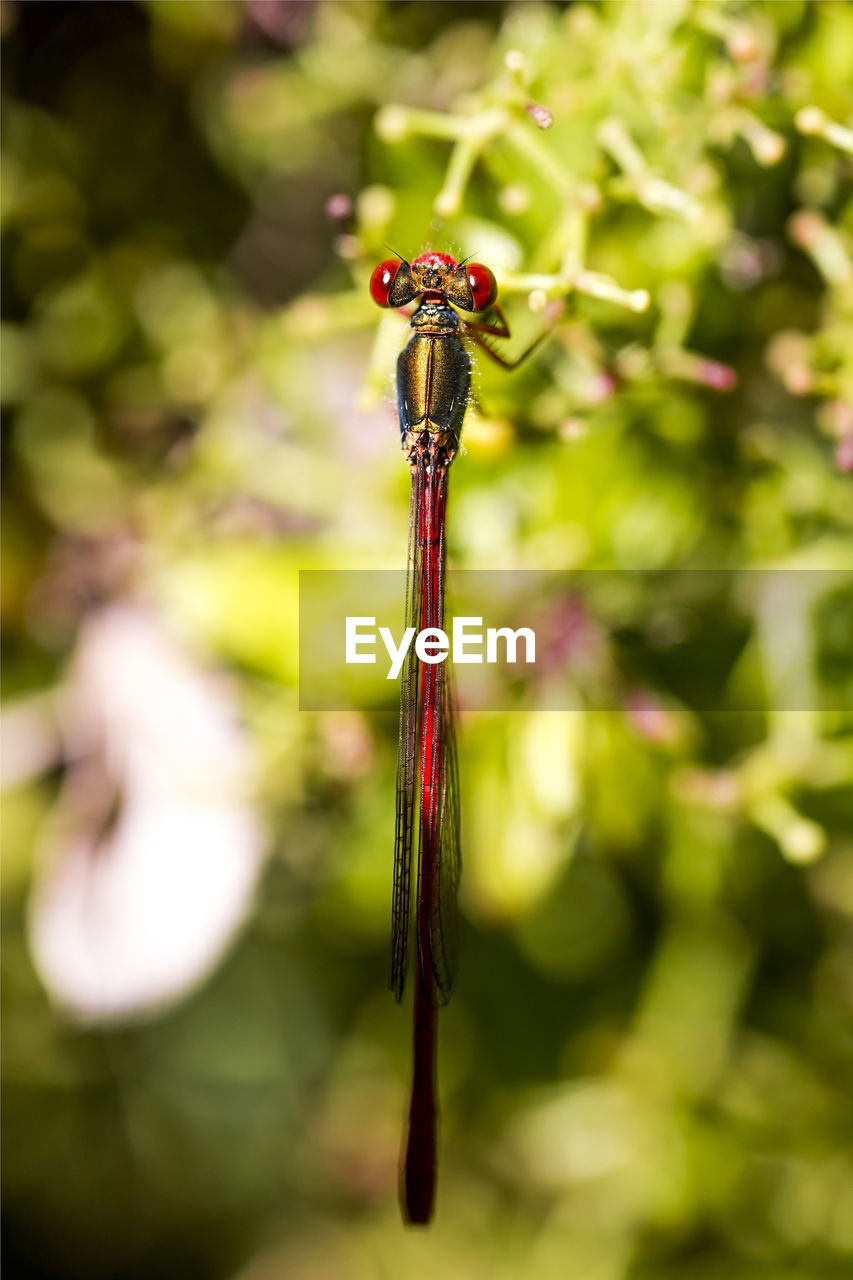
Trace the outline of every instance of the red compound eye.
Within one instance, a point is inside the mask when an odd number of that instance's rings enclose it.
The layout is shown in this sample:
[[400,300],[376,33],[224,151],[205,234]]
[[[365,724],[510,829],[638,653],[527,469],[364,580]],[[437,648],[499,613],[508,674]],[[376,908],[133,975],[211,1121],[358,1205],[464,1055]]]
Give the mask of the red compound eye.
[[498,293],[496,280],[490,269],[481,263],[473,262],[467,265],[467,276],[472,292],[474,305],[473,310],[477,312],[485,311],[495,303]]
[[394,279],[400,266],[400,261],[396,259],[382,261],[374,270],[371,277],[369,286],[371,297],[378,306],[385,307],[389,306],[389,292]]

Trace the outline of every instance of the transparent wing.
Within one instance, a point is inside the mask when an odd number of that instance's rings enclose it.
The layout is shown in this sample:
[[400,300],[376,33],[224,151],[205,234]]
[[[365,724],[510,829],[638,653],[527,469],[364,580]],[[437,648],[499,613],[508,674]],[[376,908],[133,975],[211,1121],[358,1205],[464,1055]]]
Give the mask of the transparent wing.
[[[420,971],[433,1004],[445,1004],[452,992],[456,955],[456,894],[460,871],[460,819],[458,771],[451,687],[445,663],[420,663],[412,646],[407,654],[401,676],[400,725],[398,751],[394,880],[392,911],[392,951],[391,984],[398,1000],[402,998],[408,965],[412,854],[416,843],[418,852],[416,930]],[[413,474],[406,598],[406,627],[444,629],[445,547],[444,539],[448,470],[425,454],[418,457]]]
[[[418,871],[418,941],[421,970],[433,1004],[445,1004],[451,995],[455,966],[456,942],[456,888],[459,872],[459,825],[458,782],[450,685],[445,662],[424,665],[421,677],[422,701],[420,740],[419,850]],[[433,466],[427,473],[422,501],[423,520],[422,618],[424,628],[444,628],[445,563],[446,559],[445,530],[448,466]]]
[[[419,665],[412,645],[407,652],[401,674],[397,777],[394,867],[392,899],[392,951],[390,984],[398,1001],[402,999],[408,964],[412,850],[413,846],[419,727]],[[419,467],[413,472],[412,480],[405,603],[405,626],[420,629],[422,590],[422,527],[419,522],[425,469]]]
[[[430,898],[429,933],[429,954],[434,985],[432,994],[435,1004],[445,1004],[452,992],[456,968],[457,942],[457,891],[461,867],[459,782],[451,683],[443,663],[439,669],[440,691],[439,719],[441,724],[440,743],[436,759],[437,821],[433,882]],[[421,858],[425,854],[422,841]]]

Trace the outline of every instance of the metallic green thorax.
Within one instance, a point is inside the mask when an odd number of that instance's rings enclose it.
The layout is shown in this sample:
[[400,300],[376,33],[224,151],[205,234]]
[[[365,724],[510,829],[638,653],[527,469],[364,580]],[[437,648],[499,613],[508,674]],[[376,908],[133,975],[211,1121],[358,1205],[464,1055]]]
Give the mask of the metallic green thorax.
[[449,465],[457,450],[470,387],[471,367],[470,358],[458,335],[459,319],[451,307],[426,297],[411,319],[413,334],[399,358],[397,370],[398,402],[402,445],[408,461],[413,464],[419,451],[426,450],[440,467]]

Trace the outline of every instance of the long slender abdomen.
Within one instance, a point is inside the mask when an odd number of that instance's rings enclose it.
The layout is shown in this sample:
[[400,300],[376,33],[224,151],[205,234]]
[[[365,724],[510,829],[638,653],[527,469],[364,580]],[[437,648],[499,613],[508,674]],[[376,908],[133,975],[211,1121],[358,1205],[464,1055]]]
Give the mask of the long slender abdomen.
[[414,1225],[426,1225],[431,1219],[434,1205],[437,1169],[437,1141],[438,1113],[436,1091],[436,1048],[437,1012],[424,977],[418,969],[416,980],[413,1049],[414,1069],[404,1170],[403,1200],[406,1219]]

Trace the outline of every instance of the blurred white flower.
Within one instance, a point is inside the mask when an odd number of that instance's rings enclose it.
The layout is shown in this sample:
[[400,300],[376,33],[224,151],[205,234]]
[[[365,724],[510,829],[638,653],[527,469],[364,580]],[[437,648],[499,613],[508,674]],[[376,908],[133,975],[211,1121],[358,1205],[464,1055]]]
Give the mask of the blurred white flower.
[[166,632],[155,615],[141,607],[117,604],[94,615],[81,631],[63,715],[69,767],[34,884],[29,921],[31,945],[39,972],[51,995],[70,1015],[84,1021],[119,1019],[157,1008],[179,997],[211,971],[249,911],[263,856],[260,828],[247,798],[252,774],[249,747],[238,723],[236,703],[227,681],[200,669]]

